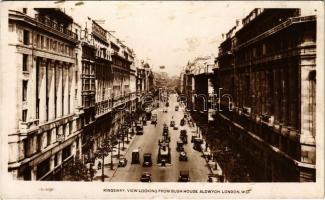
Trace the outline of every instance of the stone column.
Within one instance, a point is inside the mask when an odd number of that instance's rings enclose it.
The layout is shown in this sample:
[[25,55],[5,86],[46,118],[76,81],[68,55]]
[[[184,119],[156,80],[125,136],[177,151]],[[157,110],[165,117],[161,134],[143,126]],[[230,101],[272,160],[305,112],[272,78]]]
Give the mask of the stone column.
[[311,99],[316,97],[315,92],[315,86],[313,89],[311,88],[312,80],[309,80],[309,76],[312,69],[311,67],[304,66],[302,67],[301,68],[301,130],[300,143],[302,144],[301,149],[302,158],[301,158],[303,162],[311,163],[315,164],[315,138],[313,135],[314,130],[315,132],[315,128],[313,124],[313,120],[315,120],[313,117],[314,112],[312,103]]
[[39,100],[40,98],[39,107],[39,112],[40,114],[39,119],[41,123],[44,122],[46,122],[46,59],[42,58],[40,59],[39,76]]
[[50,171],[52,171],[55,167],[55,154],[53,154],[52,156],[51,154],[50,161]]
[[69,67],[67,63],[64,63],[63,74],[63,87],[64,97],[63,104],[64,104],[63,106],[64,110],[63,115],[68,115],[68,109],[69,103],[68,99],[69,91]]
[[54,120],[55,118],[55,78],[54,74],[55,66],[55,61],[53,60],[51,60],[49,65],[48,68],[48,90],[49,104],[48,102],[49,110],[49,120]]
[[35,57],[29,56],[30,60],[32,60],[32,65],[30,73],[30,78],[28,84],[28,93],[27,91],[28,107],[27,118],[29,121],[32,120],[36,119],[36,100],[37,102],[36,95],[36,61],[37,57]]
[[33,181],[37,180],[37,165],[33,166],[31,168],[31,181]]
[[56,103],[57,107],[57,117],[64,115],[62,113],[62,83],[63,85],[62,80],[62,63],[61,61],[57,63],[56,70],[56,81],[57,101]]

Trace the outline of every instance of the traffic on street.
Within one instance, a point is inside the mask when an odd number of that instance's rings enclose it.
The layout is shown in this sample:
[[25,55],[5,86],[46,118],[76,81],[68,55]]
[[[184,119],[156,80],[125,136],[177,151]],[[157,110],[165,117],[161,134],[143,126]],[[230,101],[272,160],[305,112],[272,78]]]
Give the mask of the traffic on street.
[[[191,138],[197,136],[196,128],[187,121],[187,114],[184,107],[178,102],[176,94],[170,94],[169,101],[163,102],[159,102],[159,106],[152,110],[150,118],[147,116],[146,125],[143,126],[143,134],[137,134],[130,144],[124,157],[127,161],[127,165],[117,168],[110,180],[117,182],[135,182],[139,181],[146,182],[207,182],[210,171],[200,148],[196,148],[195,141],[191,142]],[[184,114],[186,118],[184,120]]]

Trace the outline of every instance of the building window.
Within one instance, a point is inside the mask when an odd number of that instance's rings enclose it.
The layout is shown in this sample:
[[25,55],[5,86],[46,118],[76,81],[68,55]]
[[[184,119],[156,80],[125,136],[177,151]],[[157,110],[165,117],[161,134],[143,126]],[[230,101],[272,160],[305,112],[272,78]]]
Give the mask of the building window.
[[40,152],[42,148],[42,134],[38,134],[40,135],[37,135],[37,152]]
[[24,72],[28,71],[28,55],[27,54],[23,54],[23,70]]
[[22,93],[22,101],[26,101],[27,99],[27,91],[28,81],[27,80],[23,80],[23,83],[22,88],[23,86]]
[[72,134],[72,122],[69,122],[69,135]]
[[46,49],[49,49],[50,51],[50,45],[49,38],[46,38]]
[[47,159],[38,165],[37,166],[37,179],[38,179],[42,178],[45,174],[49,172],[50,168],[50,160],[49,158]]
[[27,121],[27,109],[26,109],[22,111],[22,121],[25,122]]
[[51,130],[49,131],[47,131],[47,146],[51,145],[51,138],[52,140],[51,135]]
[[28,30],[24,30],[23,33],[23,44],[25,45],[29,45],[30,43],[29,39],[30,40],[29,30],[28,32]]
[[64,159],[67,159],[71,154],[71,145],[68,146],[62,150],[62,162],[66,160]]
[[27,8],[23,8],[23,13],[26,14],[27,14]]
[[40,37],[40,41],[41,43],[40,48],[44,48],[44,37],[42,36]]

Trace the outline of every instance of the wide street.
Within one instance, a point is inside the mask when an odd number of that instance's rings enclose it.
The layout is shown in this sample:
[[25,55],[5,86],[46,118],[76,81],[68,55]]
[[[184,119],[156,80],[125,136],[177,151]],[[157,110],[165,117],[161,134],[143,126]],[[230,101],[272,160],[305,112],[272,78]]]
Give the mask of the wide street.
[[[160,107],[151,112],[158,115],[158,122],[156,126],[148,121],[147,125],[144,128],[144,134],[135,136],[125,156],[129,163],[124,167],[119,167],[110,180],[113,181],[125,181],[136,182],[140,180],[142,172],[150,172],[152,175],[152,182],[174,182],[178,181],[179,174],[180,170],[189,170],[190,180],[193,182],[207,182],[209,171],[205,160],[202,156],[202,153],[193,149],[193,145],[190,140],[191,136],[191,131],[196,129],[189,127],[187,123],[183,126],[180,126],[180,121],[184,115],[184,108],[182,107],[177,111],[175,111],[175,106],[179,104],[175,95],[170,95],[169,102],[168,113],[162,111],[165,107],[165,103],[160,103]],[[159,149],[158,140],[162,138],[163,126],[165,122],[169,128],[169,133],[171,140],[170,144],[171,150],[171,164],[166,164],[166,166],[162,166],[157,163],[158,149]],[[188,136],[188,144],[184,144],[184,148],[187,153],[188,161],[179,161],[179,152],[176,151],[176,144],[179,139],[180,131],[182,129],[186,129]],[[140,148],[140,164],[131,164],[132,150]],[[153,164],[151,167],[143,167],[142,165],[144,153],[151,153]],[[173,130],[173,128],[169,126],[172,119],[174,119],[178,127],[178,130]]]

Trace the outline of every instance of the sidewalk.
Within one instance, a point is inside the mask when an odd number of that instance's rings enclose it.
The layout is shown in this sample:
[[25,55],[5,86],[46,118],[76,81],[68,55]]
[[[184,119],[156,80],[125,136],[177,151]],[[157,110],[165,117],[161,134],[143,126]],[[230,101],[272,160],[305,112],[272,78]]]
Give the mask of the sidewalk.
[[[223,172],[218,162],[211,159],[212,158],[212,154],[210,148],[206,146],[206,142],[204,138],[203,138],[201,134],[198,135],[202,138],[203,142],[201,145],[202,151],[202,155],[205,159],[208,167],[212,175],[221,176],[223,175]],[[190,133],[192,136],[192,131],[195,131],[196,133],[197,129],[197,125],[196,124],[192,124],[194,125],[190,127]],[[187,111],[187,114],[190,118],[192,122],[194,122],[190,114]],[[200,127],[198,127],[198,129],[200,129]],[[202,131],[200,130],[198,130],[200,132]]]
[[[118,154],[118,150],[116,149],[117,150],[113,151],[113,159],[112,157],[113,163],[113,170],[111,170],[111,154],[104,158],[104,181],[110,181],[113,176],[118,168],[118,161],[119,163]],[[102,159],[97,159],[95,160],[95,164],[93,167],[96,171],[94,175],[93,181],[101,181],[102,179],[102,169],[98,169],[97,167],[99,162],[102,162]],[[122,150],[122,143],[120,143],[120,158],[122,157],[128,152],[129,148],[132,144],[136,136],[135,134],[133,137],[129,136],[129,141],[128,145],[125,141],[124,146],[124,150]],[[117,149],[118,145],[115,146]],[[102,165],[103,168],[103,163],[101,163]]]

